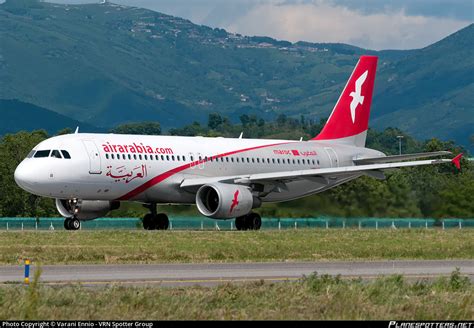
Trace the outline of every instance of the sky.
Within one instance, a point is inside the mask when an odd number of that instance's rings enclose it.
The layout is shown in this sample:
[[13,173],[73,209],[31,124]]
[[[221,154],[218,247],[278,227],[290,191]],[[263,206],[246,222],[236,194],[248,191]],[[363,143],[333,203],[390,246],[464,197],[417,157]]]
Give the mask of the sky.
[[[411,49],[425,47],[474,22],[474,0],[113,0],[111,2],[146,8],[191,20],[193,23],[226,29],[227,31],[251,36],[255,35],[268,36],[281,40],[319,42],[340,42],[374,50],[389,49]],[[68,3],[92,3],[100,0],[47,0],[51,2]]]

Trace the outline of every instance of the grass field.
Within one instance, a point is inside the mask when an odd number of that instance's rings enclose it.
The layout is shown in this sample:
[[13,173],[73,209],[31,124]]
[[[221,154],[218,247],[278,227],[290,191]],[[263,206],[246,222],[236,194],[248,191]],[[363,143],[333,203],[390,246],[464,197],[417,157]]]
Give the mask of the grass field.
[[455,271],[450,277],[444,277],[432,282],[423,281],[415,283],[408,283],[400,276],[391,276],[368,282],[359,280],[346,281],[335,277],[313,275],[296,282],[271,284],[260,282],[245,284],[231,284],[210,287],[163,288],[158,286],[146,287],[126,287],[115,285],[102,288],[90,288],[73,285],[57,287],[39,285],[34,281],[30,286],[14,285],[5,285],[0,288],[0,320],[25,319],[105,320],[174,319],[182,320],[209,319],[357,319],[454,320],[474,320],[474,287],[467,278],[461,276]]
[[40,264],[107,263],[231,262],[256,261],[370,260],[391,259],[474,259],[474,229],[456,230],[414,229],[382,230],[332,229],[326,230],[302,229],[299,230],[243,232],[191,231],[129,231],[25,232],[0,232],[0,264],[20,264],[26,258]]

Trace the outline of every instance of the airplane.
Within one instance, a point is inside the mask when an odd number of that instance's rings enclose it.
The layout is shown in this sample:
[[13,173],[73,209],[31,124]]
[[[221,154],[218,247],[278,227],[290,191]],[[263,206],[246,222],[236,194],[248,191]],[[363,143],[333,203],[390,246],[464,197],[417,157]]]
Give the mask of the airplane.
[[374,56],[361,56],[321,132],[309,141],[250,139],[243,138],[159,136],[76,133],[52,137],[38,144],[18,166],[14,174],[15,181],[22,189],[39,196],[54,198],[58,212],[65,218],[64,227],[68,230],[79,230],[82,220],[91,220],[106,215],[109,211],[119,208],[121,202],[128,201],[140,202],[151,211],[143,217],[143,228],[149,230],[166,230],[170,226],[167,214],[157,212],[157,204],[195,204],[202,215],[215,219],[235,219],[236,230],[259,230],[262,224],[261,217],[252,210],[267,202],[282,202],[322,192],[362,176],[384,179],[384,170],[415,166],[439,164],[453,162],[458,168],[461,154],[452,159],[445,158],[416,160],[417,159],[452,154],[447,151],[387,156],[382,152],[365,147],[378,58]]

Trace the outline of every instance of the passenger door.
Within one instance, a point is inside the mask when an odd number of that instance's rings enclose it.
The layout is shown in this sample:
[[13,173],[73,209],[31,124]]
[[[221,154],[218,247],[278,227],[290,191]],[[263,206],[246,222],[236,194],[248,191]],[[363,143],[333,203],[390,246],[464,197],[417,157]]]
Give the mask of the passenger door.
[[88,140],[84,140],[82,141],[86,149],[89,159],[89,173],[92,174],[100,174],[102,173],[101,168],[101,158],[100,158],[98,149],[94,141]]
[[338,159],[337,155],[333,148],[327,147],[324,148],[327,154],[330,161],[331,167],[337,167],[339,166]]

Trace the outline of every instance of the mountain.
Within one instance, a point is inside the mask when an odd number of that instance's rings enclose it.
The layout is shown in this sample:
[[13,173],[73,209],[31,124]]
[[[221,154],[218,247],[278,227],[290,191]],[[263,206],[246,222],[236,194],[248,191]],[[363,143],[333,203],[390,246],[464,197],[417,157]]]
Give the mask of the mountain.
[[14,133],[21,130],[31,131],[44,129],[51,134],[53,134],[65,128],[69,128],[73,130],[79,127],[81,132],[89,132],[100,131],[100,129],[89,124],[77,121],[65,116],[34,105],[15,100],[0,99],[0,108],[2,115],[2,119],[0,122],[0,135],[8,133]]
[[86,132],[101,131],[98,128],[72,119],[62,115],[34,105],[16,100],[10,100],[0,99],[0,112],[2,116],[2,120],[0,122],[0,135],[17,132],[21,130],[29,131],[43,129],[47,131],[52,135],[65,128],[69,128],[73,130],[79,126],[81,132]]
[[27,0],[7,0],[0,8],[0,99],[15,99],[49,109],[76,120],[107,128],[120,123],[147,120],[159,121],[164,128],[176,127],[196,121],[205,122],[210,112],[218,112],[236,121],[244,114],[256,114],[265,119],[273,119],[282,113],[292,117],[303,115],[318,120],[328,116],[360,54],[375,54],[380,57],[371,127],[397,126],[420,138],[439,137],[468,145],[467,135],[472,134],[474,95],[472,81],[474,62],[472,51],[474,24],[424,49],[404,51],[374,51],[343,44],[292,43],[265,37],[250,37],[194,24],[187,20],[144,9],[111,4],[63,5]]

